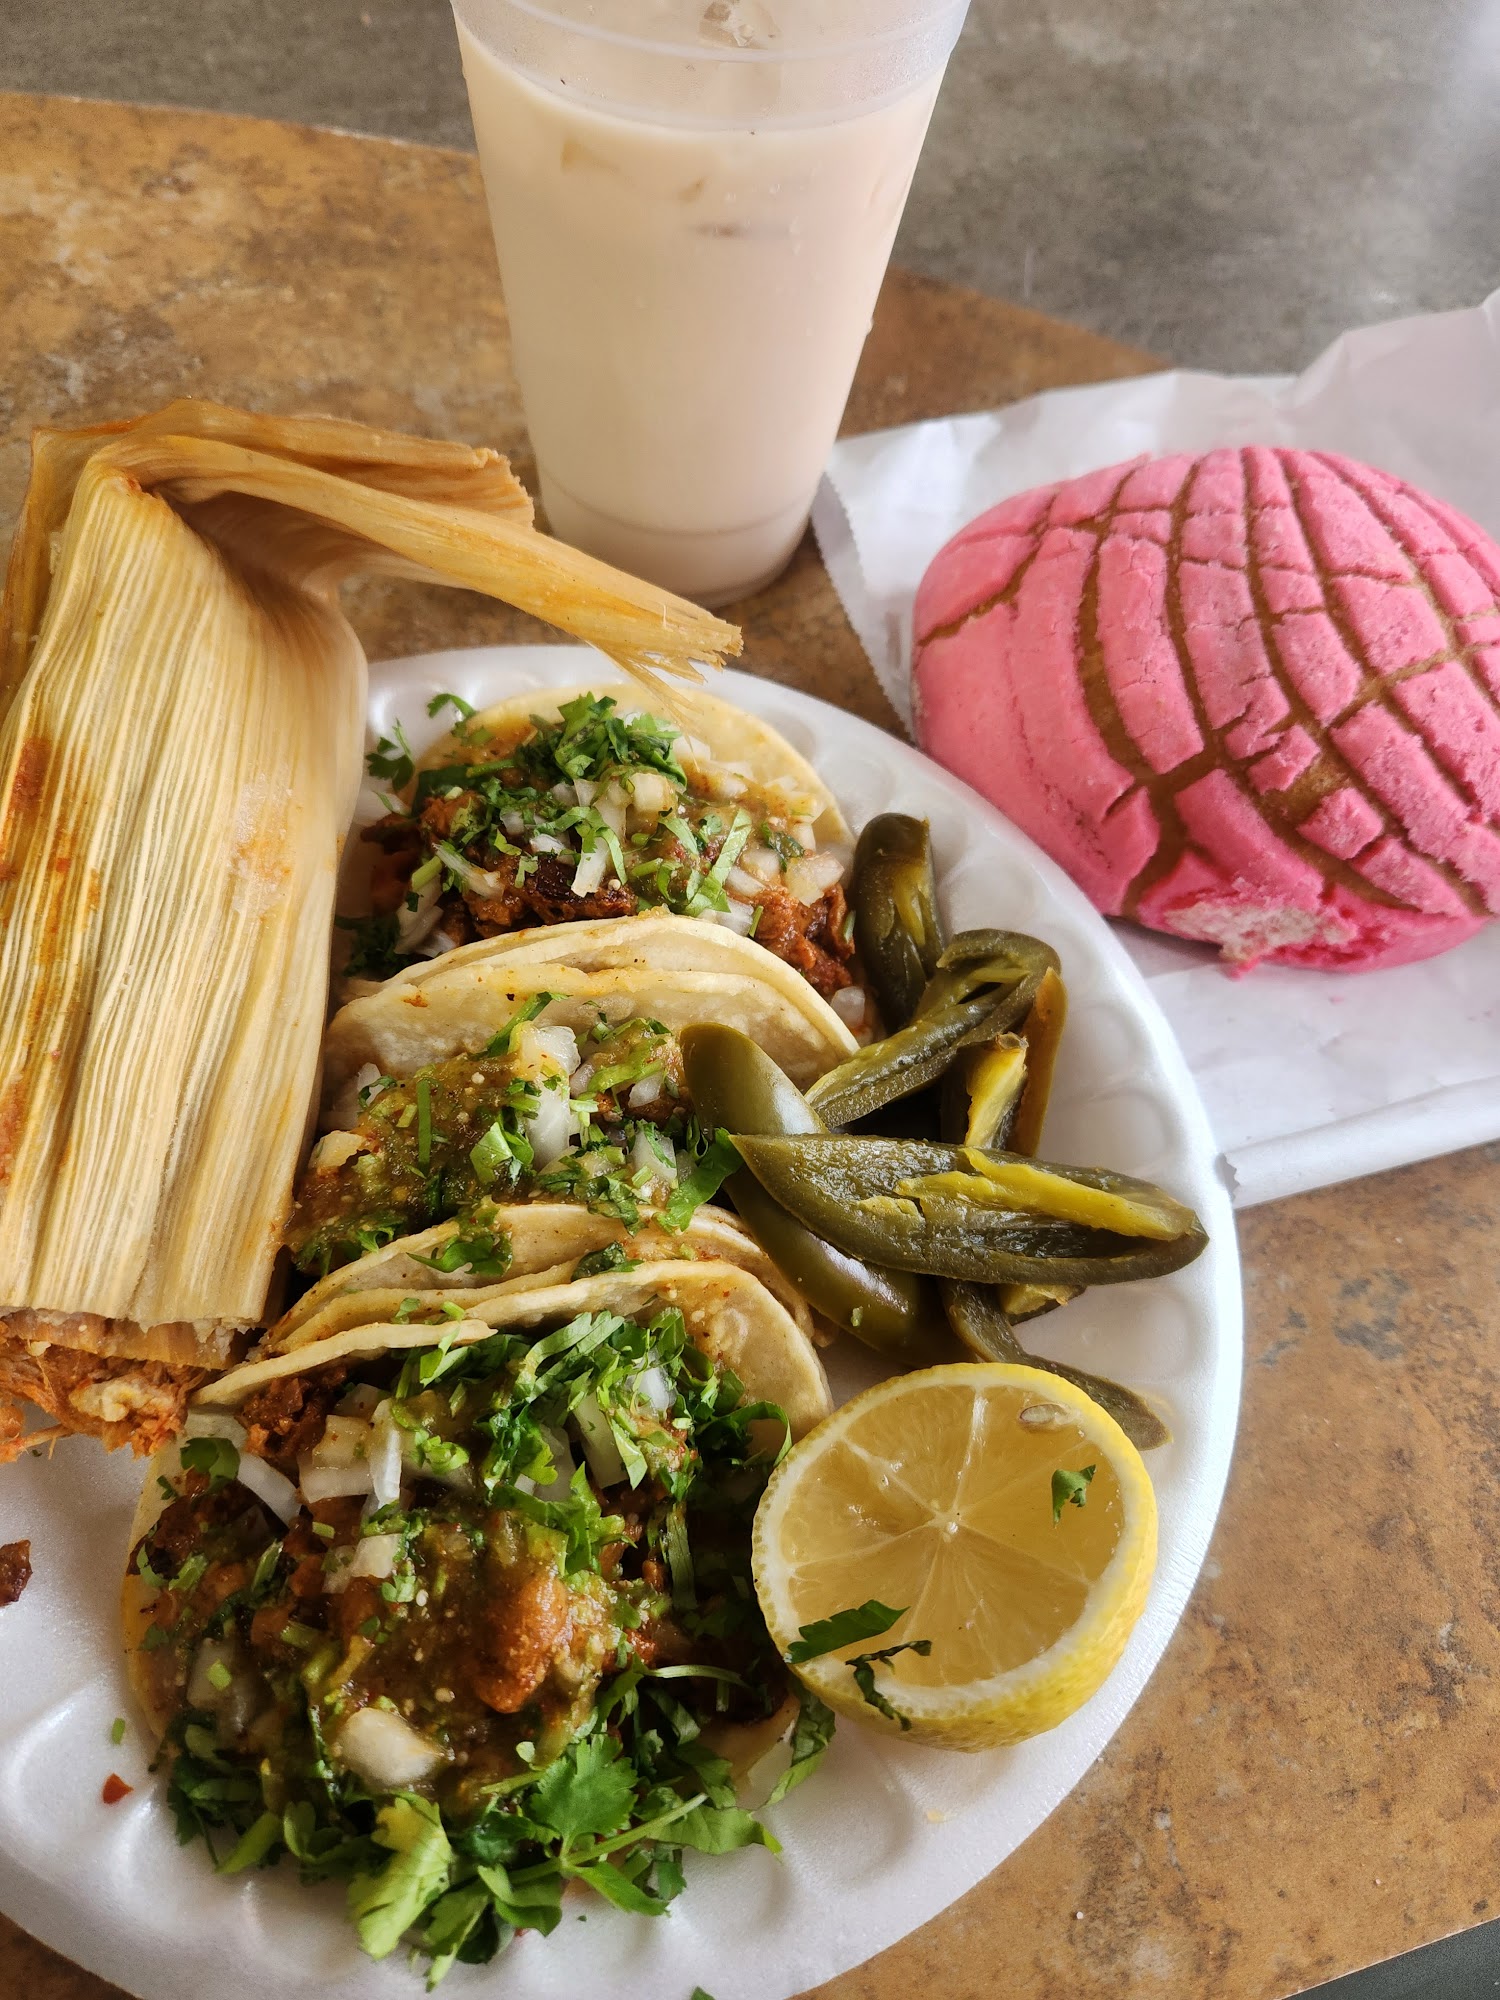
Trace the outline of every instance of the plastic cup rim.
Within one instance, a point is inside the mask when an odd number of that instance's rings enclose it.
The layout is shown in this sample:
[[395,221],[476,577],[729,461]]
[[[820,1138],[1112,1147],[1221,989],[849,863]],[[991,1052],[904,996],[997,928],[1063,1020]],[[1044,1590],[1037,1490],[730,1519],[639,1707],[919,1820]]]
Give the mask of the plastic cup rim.
[[[891,45],[956,16],[961,25],[970,0],[938,0],[927,18],[904,23],[871,35],[813,49],[789,51],[762,48],[718,47],[641,37],[619,30],[576,21],[559,14],[539,0],[504,0],[507,7],[546,25],[564,29],[593,41],[641,53],[713,63],[786,64],[830,60],[864,53]],[[464,16],[469,12],[464,0],[452,0],[455,12],[470,30],[482,39],[479,29]]]

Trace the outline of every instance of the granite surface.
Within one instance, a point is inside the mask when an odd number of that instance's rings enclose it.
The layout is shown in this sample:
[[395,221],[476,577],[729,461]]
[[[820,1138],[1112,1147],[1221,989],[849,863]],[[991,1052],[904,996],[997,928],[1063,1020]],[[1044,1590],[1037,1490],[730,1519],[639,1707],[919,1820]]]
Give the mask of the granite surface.
[[[827,2000],[991,2000],[1271,2000],[1489,1915],[1500,1827],[1492,1744],[1500,1639],[1500,1392],[1492,1338],[1500,1224],[1500,1147],[1255,1210],[1242,1221],[1248,1293],[1247,1376],[1241,1438],[1213,1554],[1178,1634],[1143,1698],[1077,1791],[1009,1862],[936,1921],[823,1990]],[[28,426],[130,413],[187,391],[283,410],[309,407],[515,448],[522,442],[498,291],[474,164],[463,155],[233,119],[0,97],[0,531],[7,535],[22,485]],[[852,427],[995,402],[1045,385],[1140,370],[1146,357],[1038,316],[896,273],[886,287],[850,414]],[[813,554],[805,547],[788,578],[744,609],[748,665],[881,719],[880,696]],[[363,598],[357,617],[372,655],[522,636],[522,620],[476,597],[406,590]],[[104,2000],[113,1990],[0,1921],[0,1989],[36,2000]],[[1420,1061],[1421,1023],[1402,1024]]]
[[[1299,367],[1344,327],[1410,312],[1475,303],[1500,277],[1492,210],[1500,131],[1492,106],[1500,26],[1491,0],[1109,0],[973,0],[898,239],[897,261],[924,274],[1017,299],[1196,366],[1252,371]],[[472,141],[447,0],[142,0],[0,0],[0,86],[255,113],[467,148]]]

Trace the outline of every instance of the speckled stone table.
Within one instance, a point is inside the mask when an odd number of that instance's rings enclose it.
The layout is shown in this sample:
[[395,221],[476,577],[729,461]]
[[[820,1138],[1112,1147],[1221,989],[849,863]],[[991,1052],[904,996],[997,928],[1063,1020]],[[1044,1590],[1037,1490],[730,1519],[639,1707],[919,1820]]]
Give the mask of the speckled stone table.
[[[1211,1558],[1182,1625],[1146,1694],[1082,1785],[1014,1857],[936,1921],[821,1991],[827,2000],[1273,2000],[1486,1916],[1500,1849],[1500,1782],[1492,1749],[1500,1652],[1500,1383],[1493,1334],[1500,1241],[1500,1146],[1260,1209],[1242,1223],[1249,1311],[1242,1439]],[[0,95],[0,521],[8,541],[33,423],[96,421],[194,393],[279,411],[314,409],[502,447],[528,468],[476,164],[462,154],[206,115]],[[892,273],[847,419],[853,430],[1004,401],[1050,385],[1141,372],[1148,357],[1022,310]],[[741,608],[748,666],[888,724],[891,718],[810,545],[777,587]],[[355,614],[371,656],[540,635],[515,613],[460,592],[366,589]],[[0,1990],[38,2000],[105,2000],[114,1990],[0,1921]],[[1393,1023],[1420,1062],[1421,1022]]]

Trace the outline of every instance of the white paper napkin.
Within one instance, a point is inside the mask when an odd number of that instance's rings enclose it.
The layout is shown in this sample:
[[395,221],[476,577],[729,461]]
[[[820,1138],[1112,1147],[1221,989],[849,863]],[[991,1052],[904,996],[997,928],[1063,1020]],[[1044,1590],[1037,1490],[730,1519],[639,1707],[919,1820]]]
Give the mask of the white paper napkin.
[[[1340,451],[1402,476],[1461,508],[1500,540],[1500,290],[1475,309],[1413,318],[1346,333],[1300,377],[1230,377],[1182,371],[1046,393],[1003,409],[852,438],[837,445],[814,506],[813,525],[835,586],[888,697],[908,721],[912,603],[929,559],[966,522],[1007,495],[1135,456],[1259,442]],[[1232,979],[1206,951],[1120,925],[1120,934],[1151,983],[1195,1071],[1241,1207],[1500,1137],[1500,924],[1444,956],[1394,971],[1347,976],[1264,967]]]

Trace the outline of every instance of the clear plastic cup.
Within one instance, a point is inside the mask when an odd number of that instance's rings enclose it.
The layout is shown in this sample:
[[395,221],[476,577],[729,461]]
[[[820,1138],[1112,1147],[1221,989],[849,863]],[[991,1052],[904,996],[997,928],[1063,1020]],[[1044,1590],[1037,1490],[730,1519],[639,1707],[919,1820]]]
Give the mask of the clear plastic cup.
[[694,599],[722,604],[770,582],[795,549],[839,423],[946,62],[966,12],[966,0],[453,0],[511,329],[514,359],[551,528],[562,538]]

